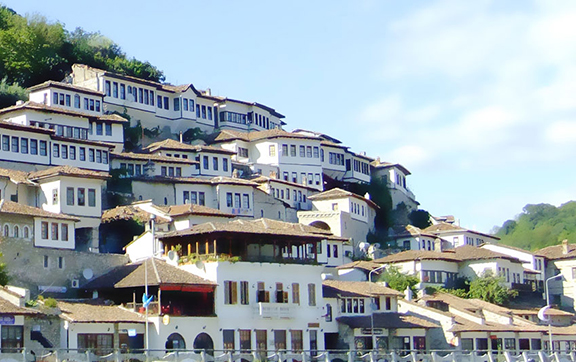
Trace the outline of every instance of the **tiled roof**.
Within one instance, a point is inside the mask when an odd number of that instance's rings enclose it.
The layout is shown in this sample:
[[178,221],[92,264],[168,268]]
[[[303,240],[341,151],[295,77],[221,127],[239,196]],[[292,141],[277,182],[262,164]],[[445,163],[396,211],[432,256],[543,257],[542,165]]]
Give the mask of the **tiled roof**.
[[146,276],[145,267],[147,270],[147,281],[149,286],[174,285],[196,285],[215,286],[215,283],[202,278],[174,266],[167,264],[165,261],[154,258],[150,258],[145,261],[121,266],[115,268],[109,272],[91,281],[83,287],[87,289],[112,289],[141,287],[146,284]]
[[[107,223],[120,220],[132,220],[144,222],[149,222],[151,219],[151,214],[138,207],[134,207],[133,205],[126,205],[124,206],[118,206],[112,209],[105,210],[102,215],[101,220],[103,223]],[[157,223],[166,223],[171,221],[169,220],[157,215],[156,220]]]
[[37,90],[51,87],[58,88],[87,93],[100,96],[104,96],[103,92],[96,91],[92,89],[66,83],[49,80],[34,86],[28,88],[29,91],[33,91]]
[[37,315],[41,314],[41,313],[33,309],[24,307],[20,307],[3,298],[0,298],[0,313],[2,314],[21,315]]
[[[34,126],[23,125],[3,120],[0,120],[0,128],[4,129],[8,129],[27,132],[38,133],[45,134],[55,138],[55,131],[51,129],[42,128]],[[0,110],[0,114],[6,109],[6,108]],[[79,141],[78,139],[74,141]]]
[[287,236],[313,238],[322,239],[348,240],[347,239],[335,237],[328,231],[306,225],[295,223],[291,223],[263,218],[255,220],[235,220],[227,222],[222,222],[214,223],[210,222],[196,225],[186,230],[177,231],[165,234],[164,238],[217,233],[238,233],[263,235]]
[[315,191],[317,191],[317,189],[303,184],[295,183],[281,179],[264,176],[258,176],[250,180],[254,182],[260,184],[271,182],[276,182],[287,185],[295,187],[303,188]]
[[403,293],[377,283],[370,282],[350,281],[328,280],[323,280],[323,286],[325,287],[332,288],[344,296],[362,296],[367,297],[383,295],[390,296],[403,296]]
[[426,236],[434,238],[437,238],[437,236],[432,234],[425,233],[419,228],[415,226],[411,225],[405,225],[407,226],[403,226],[393,227],[393,232],[395,233],[391,235],[391,237],[396,238],[408,237],[415,236]]
[[303,129],[296,129],[291,132],[296,133],[305,133],[303,134],[309,133],[319,137],[327,141],[337,144],[343,143],[339,140],[335,138],[324,133],[309,130]]
[[359,260],[361,261],[356,261],[338,266],[337,265],[336,269],[359,269],[367,271],[370,271],[374,269],[378,268],[382,266],[381,264],[370,261],[369,261]]
[[105,121],[117,122],[121,123],[125,123],[129,122],[129,120],[117,114],[105,114],[107,115],[103,115],[96,117],[100,120]]
[[322,192],[315,195],[309,196],[309,199],[313,201],[327,200],[340,199],[344,198],[351,197],[367,202],[371,206],[376,209],[379,209],[378,205],[369,199],[365,198],[360,195],[338,188],[334,188],[327,191]]
[[76,323],[145,323],[145,318],[141,315],[135,312],[124,309],[118,306],[109,305],[105,305],[102,300],[88,300],[79,302],[58,301],[58,306],[61,311],[60,317],[65,320]]
[[456,324],[448,331],[453,333],[460,332],[469,332],[473,331],[490,332],[504,332],[508,331],[515,332],[543,332],[547,330],[547,328],[536,325],[518,324],[499,324],[492,322],[485,321],[482,325],[471,321],[465,318],[459,316],[455,316],[455,320]]
[[493,245],[501,247],[507,249],[518,251],[528,254],[533,255],[535,254],[531,252],[531,251],[517,247],[509,245],[501,244],[497,244],[485,243],[480,246],[491,245]]
[[322,140],[321,143],[322,146],[332,147],[344,149],[346,150],[350,148],[349,147],[342,144],[340,144],[332,142],[326,140]]
[[480,235],[485,236],[499,240],[500,238],[496,236],[479,232],[472,230],[463,228],[457,225],[449,223],[441,222],[441,223],[430,226],[422,230],[426,233],[439,234],[447,233],[462,232],[467,232]]
[[[438,323],[434,323],[412,315],[391,312],[389,313],[373,313],[373,319],[374,327],[377,328],[393,329],[404,328],[438,328],[442,326]],[[338,322],[346,325],[353,329],[362,328],[370,328],[372,324],[372,320],[370,315],[362,315],[360,316],[346,316],[335,318]]]
[[441,252],[437,251],[419,250],[409,250],[398,253],[389,255],[385,257],[377,259],[373,261],[382,264],[408,261],[429,260],[442,260],[454,262],[459,262],[462,260],[456,256],[453,250],[450,250]]
[[143,161],[151,161],[171,163],[190,164],[198,164],[199,162],[195,160],[191,159],[178,158],[152,154],[136,153],[128,152],[116,153],[112,152],[110,155],[112,159],[140,160]]
[[564,254],[563,251],[563,244],[558,244],[560,245],[555,245],[543,248],[534,252],[535,255],[544,257],[550,260],[565,259],[576,258],[576,244],[567,244],[568,253]]
[[382,162],[377,159],[371,162],[371,166],[375,168],[386,168],[395,167],[401,170],[405,175],[409,175],[411,174],[409,170],[402,165],[397,163]]
[[509,260],[513,262],[521,263],[521,261],[514,257],[487,249],[469,245],[464,245],[454,249],[455,255],[458,258],[463,261],[470,260],[500,259],[505,259]]
[[278,129],[272,129],[270,130],[247,132],[227,130],[220,131],[213,142],[224,142],[234,140],[242,140],[247,142],[260,140],[267,139],[280,138],[299,139],[320,140],[319,137],[305,135],[301,134],[293,133]]
[[232,151],[217,147],[205,145],[192,145],[180,142],[175,140],[169,139],[165,139],[165,140],[153,143],[146,147],[147,152],[154,152],[161,149],[176,150],[186,151],[193,152],[201,152],[203,151],[215,153],[232,154],[237,154],[233,151]]
[[10,169],[0,168],[0,177],[3,177],[8,178],[13,182],[17,184],[24,183],[33,185],[33,183],[28,180],[28,172]]
[[111,176],[106,172],[96,171],[74,167],[65,165],[67,166],[59,166],[53,167],[43,170],[31,172],[29,174],[29,179],[33,180],[37,180],[49,177],[58,176],[66,176],[88,178],[107,179]]
[[65,214],[54,213],[46,211],[42,209],[2,199],[0,202],[0,214],[10,214],[27,216],[48,218],[75,221],[79,221],[79,219],[73,217]]
[[175,205],[164,207],[158,207],[165,211],[169,215],[173,217],[175,216],[192,215],[190,214],[198,215],[219,216],[232,218],[237,216],[235,215],[226,213],[217,209],[211,208],[206,206],[193,204],[184,204],[180,205]]

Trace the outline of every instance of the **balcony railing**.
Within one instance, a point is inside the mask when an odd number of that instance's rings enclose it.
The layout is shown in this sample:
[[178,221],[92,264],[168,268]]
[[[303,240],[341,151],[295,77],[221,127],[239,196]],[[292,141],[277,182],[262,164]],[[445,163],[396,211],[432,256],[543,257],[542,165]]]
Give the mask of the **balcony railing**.
[[290,305],[286,303],[264,303],[260,302],[255,305],[253,309],[254,315],[261,318],[272,319],[292,319],[292,310]]

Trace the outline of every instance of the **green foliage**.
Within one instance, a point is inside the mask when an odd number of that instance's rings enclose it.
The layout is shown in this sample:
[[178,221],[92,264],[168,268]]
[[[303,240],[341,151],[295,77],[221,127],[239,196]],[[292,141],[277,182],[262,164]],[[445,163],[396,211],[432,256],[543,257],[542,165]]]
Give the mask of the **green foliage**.
[[23,88],[16,84],[9,84],[6,77],[0,81],[0,108],[8,107],[13,105],[19,100],[26,101],[28,98],[28,94],[27,90]]
[[415,226],[421,229],[425,229],[426,228],[432,224],[430,220],[430,215],[428,211],[420,209],[416,210],[413,210],[408,216],[411,225]]
[[374,234],[380,238],[373,242],[380,242],[383,246],[386,238],[388,229],[392,224],[392,199],[387,184],[379,178],[373,176],[369,184],[359,184],[353,183],[349,185],[348,190],[357,194],[362,195],[369,194],[371,199],[379,208],[376,213],[375,221],[374,221],[376,232]]
[[190,128],[183,133],[182,136],[182,140],[185,142],[189,142],[200,139],[201,140],[206,140],[207,136],[199,127],[193,127],[195,128]]
[[[126,75],[162,82],[165,78],[162,72],[148,62],[143,62],[127,56],[116,43],[98,33],[87,32],[80,28],[69,33],[60,22],[51,23],[44,17],[39,15],[21,16],[10,9],[0,5],[0,74],[7,85],[19,85],[23,87],[28,87],[49,80],[61,80],[71,72],[71,66],[76,62]],[[0,89],[0,102],[7,102],[4,91]]]
[[398,291],[403,292],[408,288],[410,288],[414,294],[417,292],[415,285],[419,282],[419,278],[413,275],[405,274],[403,273],[396,267],[391,266],[386,268],[384,272],[379,276],[378,281],[383,281],[387,283],[389,287]]
[[157,127],[149,128],[145,128],[144,127],[143,132],[146,137],[154,139],[155,138],[159,136],[161,132],[159,126],[155,126]]
[[576,201],[570,201],[558,207],[552,205],[546,204],[527,205],[523,208],[523,212],[514,220],[507,220],[498,230],[496,235],[501,238],[501,243],[518,247],[528,250],[536,250],[547,246],[556,245],[564,239],[572,240],[576,240]]
[[44,306],[48,308],[56,308],[57,306],[57,301],[53,298],[46,298],[44,301]]
[[437,292],[442,292],[454,295],[461,298],[468,298],[468,291],[464,289],[449,289],[442,287],[436,287],[430,286],[425,288],[425,290],[426,294],[431,295],[432,295]]
[[[9,283],[10,279],[10,277],[7,270],[7,266],[4,262],[0,262],[0,285],[3,286],[7,285]],[[1,252],[0,255],[0,261],[2,257],[2,256]]]
[[123,125],[124,131],[124,148],[126,152],[131,152],[137,150],[140,146],[140,142],[142,138],[143,129],[139,121],[135,126],[131,127],[128,122]]
[[477,278],[470,282],[470,289],[468,293],[468,298],[475,298],[499,305],[504,305],[514,298],[518,295],[518,291],[509,289],[504,286],[504,278],[500,277],[494,276],[492,272],[489,270],[482,275],[481,277]]

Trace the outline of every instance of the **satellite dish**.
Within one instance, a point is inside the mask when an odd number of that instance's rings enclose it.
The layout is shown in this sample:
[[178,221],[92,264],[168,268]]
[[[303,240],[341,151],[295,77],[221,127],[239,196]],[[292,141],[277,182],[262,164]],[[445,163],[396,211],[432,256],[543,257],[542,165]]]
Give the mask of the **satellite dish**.
[[94,275],[92,269],[88,268],[87,268],[83,270],[83,277],[87,280],[88,280],[92,279]]
[[196,268],[203,270],[205,269],[204,263],[199,259],[197,260],[196,260],[195,264]]
[[175,260],[178,256],[176,252],[174,250],[170,250],[169,252],[168,250],[167,256],[170,261],[175,261]]

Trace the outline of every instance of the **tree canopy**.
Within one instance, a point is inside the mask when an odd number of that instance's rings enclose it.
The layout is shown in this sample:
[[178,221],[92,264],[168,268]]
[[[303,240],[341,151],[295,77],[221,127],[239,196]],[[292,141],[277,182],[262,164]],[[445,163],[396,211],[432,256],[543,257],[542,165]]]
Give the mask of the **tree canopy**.
[[494,304],[501,305],[507,304],[511,299],[515,298],[519,293],[515,290],[511,290],[504,286],[504,278],[493,275],[491,271],[489,270],[480,277],[475,279],[470,282],[470,289],[467,296],[470,298],[480,299]]
[[[51,23],[47,21],[45,17],[39,15],[21,16],[9,8],[0,5],[0,72],[6,86],[18,87],[28,87],[49,80],[61,80],[70,73],[72,64],[80,63],[118,73],[156,81],[164,81],[163,73],[148,62],[144,62],[133,58],[128,58],[119,45],[97,32],[87,32],[80,27],[69,33],[60,22]],[[4,88],[0,88],[0,107],[12,105],[13,98],[5,96],[6,92]],[[21,91],[9,93],[25,101],[25,96]]]
[[576,201],[570,201],[558,207],[547,204],[529,204],[524,207],[522,213],[517,216],[515,220],[506,220],[498,230],[496,234],[500,238],[503,244],[511,245],[529,250],[536,250],[547,246],[556,245],[564,239],[572,240],[576,240]]
[[419,282],[419,278],[416,276],[403,273],[397,267],[391,266],[386,268],[384,272],[379,276],[378,281],[383,281],[387,283],[389,287],[396,290],[401,292],[405,292],[407,288],[411,289],[413,293],[416,293],[415,285]]

